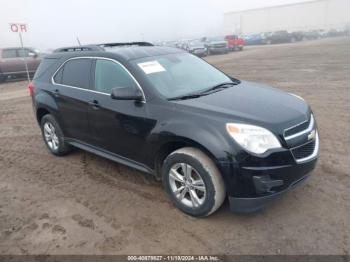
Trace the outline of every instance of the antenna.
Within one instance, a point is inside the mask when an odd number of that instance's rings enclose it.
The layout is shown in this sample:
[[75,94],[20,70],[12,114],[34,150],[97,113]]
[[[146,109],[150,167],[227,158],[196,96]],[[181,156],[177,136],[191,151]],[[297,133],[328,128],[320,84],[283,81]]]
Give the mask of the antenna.
[[77,41],[79,45],[80,47],[81,45],[81,41],[80,43],[79,37],[76,37]]

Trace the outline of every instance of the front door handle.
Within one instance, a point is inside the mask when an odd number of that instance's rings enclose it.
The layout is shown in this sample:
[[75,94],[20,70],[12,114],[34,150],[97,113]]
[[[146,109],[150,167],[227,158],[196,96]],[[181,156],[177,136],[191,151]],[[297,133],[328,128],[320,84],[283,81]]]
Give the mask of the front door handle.
[[94,101],[89,101],[88,104],[94,109],[99,109],[100,107],[100,106],[97,100],[92,100]]

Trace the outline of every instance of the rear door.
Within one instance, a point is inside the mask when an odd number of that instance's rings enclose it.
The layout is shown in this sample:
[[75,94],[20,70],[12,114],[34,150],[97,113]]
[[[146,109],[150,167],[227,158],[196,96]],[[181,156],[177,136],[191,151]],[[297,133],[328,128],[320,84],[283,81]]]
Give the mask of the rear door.
[[88,125],[88,110],[89,106],[88,104],[93,98],[93,93],[91,90],[91,81],[92,59],[88,58],[76,58],[69,60],[58,70],[53,79],[54,86],[53,91],[53,95],[59,108],[58,109],[60,118],[60,122],[63,126],[65,136],[71,138],[86,142],[90,141]]
[[95,64],[95,68],[93,76],[94,90],[93,96],[89,110],[89,123],[94,145],[119,155],[130,159],[139,160],[142,158],[143,148],[145,145],[145,138],[149,129],[146,119],[146,111],[147,104],[130,100],[115,100],[110,97],[112,88],[117,87],[141,88],[123,65],[113,60],[105,59],[96,59]]

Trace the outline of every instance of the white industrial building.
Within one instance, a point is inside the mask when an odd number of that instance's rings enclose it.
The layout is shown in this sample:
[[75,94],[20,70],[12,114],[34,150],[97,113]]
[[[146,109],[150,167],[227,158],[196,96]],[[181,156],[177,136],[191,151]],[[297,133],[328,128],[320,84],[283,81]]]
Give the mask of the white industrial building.
[[224,14],[224,29],[226,34],[234,33],[251,34],[283,30],[292,31],[303,31],[323,29],[323,30],[340,29],[342,30],[350,27],[350,0],[317,0],[306,2],[255,9],[236,12],[229,12]]

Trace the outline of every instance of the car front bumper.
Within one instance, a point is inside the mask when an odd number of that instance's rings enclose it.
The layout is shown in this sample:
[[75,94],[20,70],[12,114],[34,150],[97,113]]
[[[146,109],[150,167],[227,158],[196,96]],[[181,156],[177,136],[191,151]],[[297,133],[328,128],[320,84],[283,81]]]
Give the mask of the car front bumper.
[[208,47],[209,51],[213,53],[223,53],[228,51],[228,47],[210,47],[212,46]]
[[311,174],[307,174],[290,185],[288,188],[281,191],[264,196],[258,197],[247,198],[229,197],[229,201],[230,209],[232,212],[241,213],[250,213],[255,212],[261,209],[262,209],[272,201],[280,197],[285,193],[300,185],[302,185],[305,181],[310,175]]
[[299,185],[310,176],[316,165],[318,157],[318,148],[317,153],[311,160],[300,163],[296,162],[289,150],[282,150],[274,152],[263,158],[256,157],[252,156],[248,157],[244,157],[244,160],[240,162],[221,162],[219,168],[223,176],[226,185],[226,189],[230,204],[230,209],[234,212],[245,213],[254,212],[264,207],[270,202],[283,194]]

